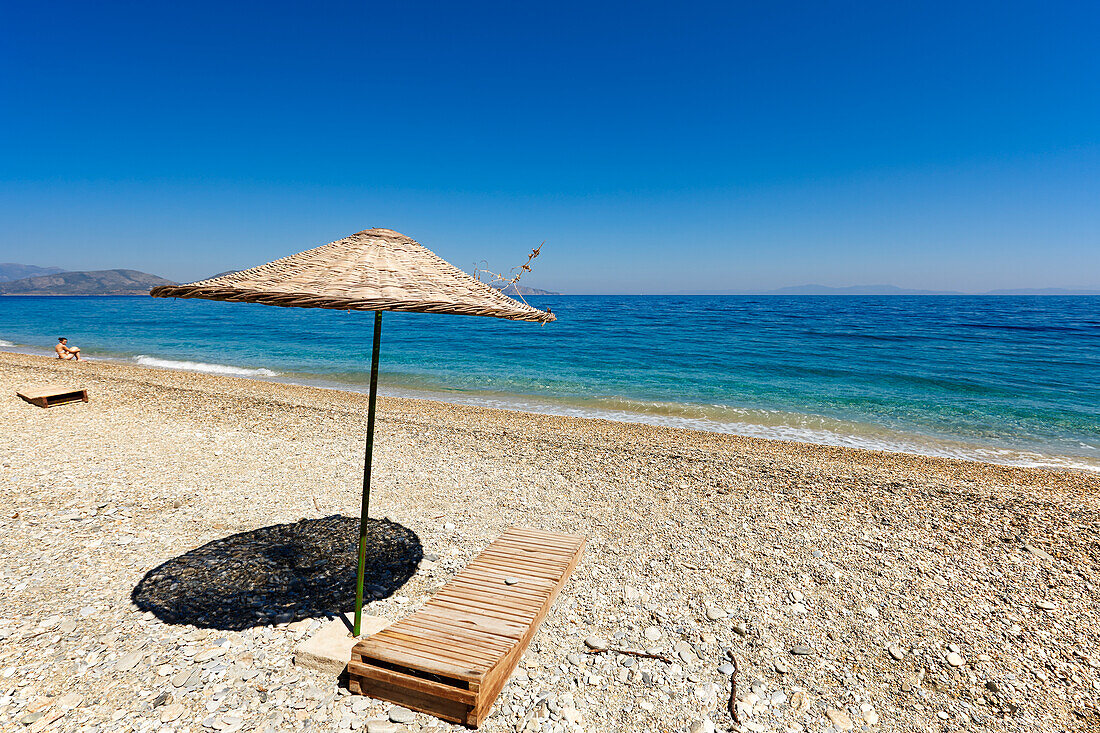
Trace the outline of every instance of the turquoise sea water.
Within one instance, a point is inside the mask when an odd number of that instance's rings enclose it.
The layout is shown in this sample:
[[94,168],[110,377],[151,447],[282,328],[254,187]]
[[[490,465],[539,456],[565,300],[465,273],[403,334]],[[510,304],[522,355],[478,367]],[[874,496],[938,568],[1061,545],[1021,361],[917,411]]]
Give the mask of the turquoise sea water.
[[[1013,464],[1071,466],[1100,471],[1100,297],[558,296],[527,298],[535,306],[552,308],[560,320],[544,326],[483,318],[384,313],[381,384],[384,392],[543,412],[636,421],[748,435],[969,458]],[[0,349],[50,352],[57,336],[66,336],[88,356],[165,367],[365,390],[373,315],[240,304],[136,298],[62,298],[0,297]]]

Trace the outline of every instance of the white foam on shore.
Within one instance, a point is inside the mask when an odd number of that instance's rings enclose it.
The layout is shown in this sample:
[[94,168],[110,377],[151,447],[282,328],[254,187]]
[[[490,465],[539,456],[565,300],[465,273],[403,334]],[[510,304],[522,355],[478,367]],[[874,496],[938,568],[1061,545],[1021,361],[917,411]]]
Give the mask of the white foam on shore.
[[280,373],[264,368],[248,368],[212,363],[163,359],[146,355],[138,355],[132,358],[134,363],[144,366],[198,372],[210,374],[244,377],[277,377]]
[[387,393],[397,396],[420,398],[501,409],[592,419],[599,419],[729,434],[766,439],[975,461],[1011,466],[1072,469],[1100,472],[1100,461],[1078,456],[1042,454],[1034,451],[986,446],[888,430],[869,425],[842,422],[811,415],[798,415],[766,410],[721,408],[733,420],[669,414],[691,406],[661,406],[659,411],[613,409],[517,398],[386,389]]
[[0,339],[0,347],[14,347],[17,345],[13,343],[3,339]]

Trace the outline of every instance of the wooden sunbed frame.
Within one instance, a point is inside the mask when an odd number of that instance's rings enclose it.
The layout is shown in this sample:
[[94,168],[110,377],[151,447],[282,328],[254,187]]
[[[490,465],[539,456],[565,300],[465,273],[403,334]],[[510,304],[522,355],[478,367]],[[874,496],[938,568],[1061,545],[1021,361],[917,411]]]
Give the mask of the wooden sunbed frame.
[[17,395],[29,403],[45,408],[80,401],[85,402],[89,401],[87,390],[82,388],[77,388],[54,386],[46,387],[24,388],[17,391]]
[[535,529],[514,527],[506,531],[433,596],[418,612],[355,644],[348,669],[350,691],[392,702],[473,728],[479,726],[512,673],[556,597],[579,562],[585,543],[585,537],[552,533]]

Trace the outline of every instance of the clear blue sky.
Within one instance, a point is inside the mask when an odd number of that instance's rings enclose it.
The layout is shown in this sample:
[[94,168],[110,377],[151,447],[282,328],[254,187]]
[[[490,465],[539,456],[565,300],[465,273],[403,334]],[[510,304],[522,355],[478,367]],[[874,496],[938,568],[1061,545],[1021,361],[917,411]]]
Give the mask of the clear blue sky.
[[256,264],[375,225],[402,230],[467,270],[479,259],[505,270],[547,240],[529,284],[578,293],[885,283],[924,288],[1100,287],[1100,6],[1092,2],[828,3],[238,3],[9,3],[0,32],[0,260],[81,269],[128,267],[183,280]]

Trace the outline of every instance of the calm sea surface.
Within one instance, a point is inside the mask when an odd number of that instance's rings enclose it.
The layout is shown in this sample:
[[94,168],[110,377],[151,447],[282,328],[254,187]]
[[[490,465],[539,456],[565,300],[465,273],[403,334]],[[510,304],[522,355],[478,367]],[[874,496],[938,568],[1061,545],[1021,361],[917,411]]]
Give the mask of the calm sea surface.
[[[1100,297],[946,297],[557,296],[528,298],[533,305],[552,308],[560,320],[544,326],[485,318],[384,313],[381,384],[384,392],[543,412],[636,421],[757,436],[971,458],[1004,463],[1069,466],[1100,470]],[[66,336],[90,357],[264,379],[366,389],[373,314],[144,298],[61,298],[5,297],[0,298],[0,349],[49,352],[59,336]]]

